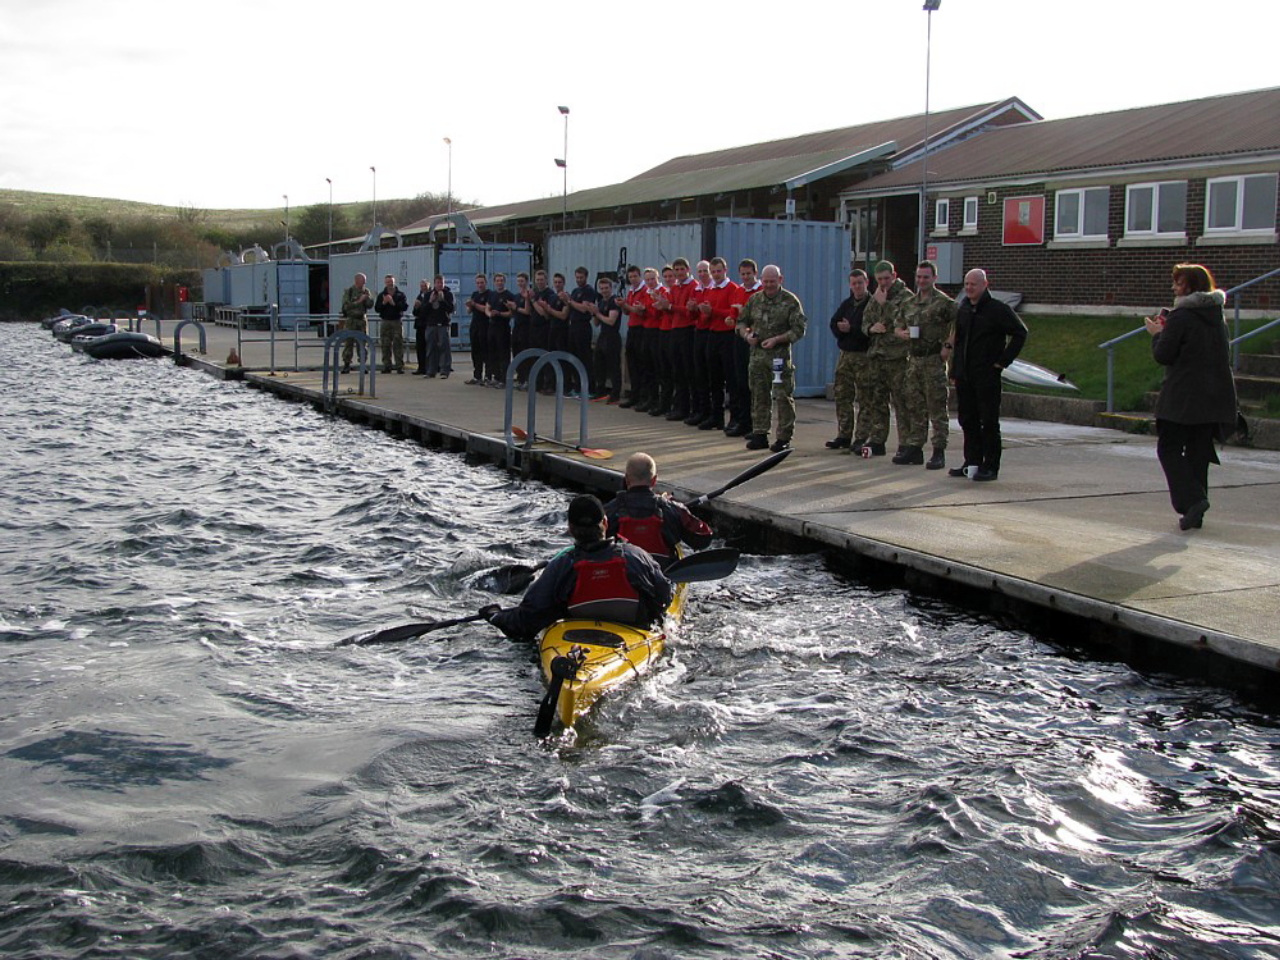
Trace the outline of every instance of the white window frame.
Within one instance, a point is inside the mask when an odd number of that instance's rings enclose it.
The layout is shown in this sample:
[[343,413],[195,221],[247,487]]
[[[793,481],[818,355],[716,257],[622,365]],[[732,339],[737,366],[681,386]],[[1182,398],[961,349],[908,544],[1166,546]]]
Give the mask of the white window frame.
[[[1244,210],[1245,180],[1270,178],[1273,182],[1277,180],[1277,173],[1263,173],[1211,178],[1206,180],[1204,231],[1204,237],[1227,236],[1275,236],[1277,226],[1275,210],[1273,210],[1271,223],[1267,226],[1246,228],[1242,227]],[[1226,227],[1211,227],[1211,201],[1213,185],[1225,182],[1235,182],[1237,186],[1236,195],[1236,206],[1233,225]]]
[[[1105,231],[1100,234],[1084,234],[1084,224],[1087,205],[1087,195],[1092,192],[1101,191],[1106,192],[1108,215],[1106,219],[1109,225],[1110,186],[1082,188],[1060,189],[1055,192],[1054,223],[1054,240],[1058,242],[1090,242],[1105,241],[1109,239],[1109,233]],[[1074,195],[1079,198],[1079,202],[1075,232],[1059,233],[1059,212],[1063,198]]]
[[[1187,181],[1170,181],[1148,182],[1131,184],[1126,186],[1123,236],[1127,238],[1153,238],[1186,239],[1186,228],[1187,196],[1184,196],[1183,221],[1184,225],[1183,230],[1173,231],[1159,231],[1160,213],[1160,200],[1161,188],[1179,185],[1187,186]],[[1135,230],[1130,228],[1130,215],[1133,192],[1140,189],[1152,189],[1152,224],[1149,230]]]
[[934,224],[933,235],[946,235],[949,231],[950,198],[936,198],[934,206]]
[[[980,204],[978,196],[968,196],[963,199],[962,214],[962,233],[977,233]],[[971,221],[969,217],[970,205],[972,205],[973,216]]]

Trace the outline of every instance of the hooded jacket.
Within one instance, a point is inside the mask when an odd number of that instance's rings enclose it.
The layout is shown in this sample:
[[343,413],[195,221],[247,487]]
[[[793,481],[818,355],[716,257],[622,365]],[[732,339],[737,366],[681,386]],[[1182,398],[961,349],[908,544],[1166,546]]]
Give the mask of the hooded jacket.
[[1234,380],[1231,368],[1229,340],[1223,309],[1226,298],[1221,289],[1208,292],[1196,292],[1177,298],[1161,332],[1152,338],[1152,357],[1166,369],[1155,412],[1157,418],[1183,424],[1220,423],[1226,430],[1234,427],[1238,409]]

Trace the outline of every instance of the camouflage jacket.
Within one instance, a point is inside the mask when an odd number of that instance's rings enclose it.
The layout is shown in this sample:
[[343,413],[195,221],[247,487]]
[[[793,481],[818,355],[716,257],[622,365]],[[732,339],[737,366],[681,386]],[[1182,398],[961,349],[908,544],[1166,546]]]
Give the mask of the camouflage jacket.
[[[902,279],[898,278],[893,283],[888,293],[886,302],[882,304],[873,295],[864,313],[863,320],[863,330],[871,340],[868,357],[882,359],[905,359],[910,351],[910,341],[897,337],[893,331],[907,328],[906,308],[913,296]],[[871,327],[882,320],[886,328],[884,333],[872,332]]]
[[948,339],[955,319],[956,305],[953,299],[935,288],[930,294],[924,297],[917,294],[908,299],[905,310],[908,325],[920,327],[920,337],[909,342],[909,352],[911,356],[940,356],[942,343]]
[[780,288],[778,293],[772,297],[762,292],[752,296],[742,308],[737,325],[740,334],[750,329],[760,341],[784,335],[789,339],[787,343],[768,350],[756,346],[770,356],[785,356],[789,354],[789,347],[804,336],[807,322],[801,302],[797,296],[784,288]]
[[364,318],[368,310],[373,305],[373,293],[367,286],[360,291],[353,285],[344,291],[341,308],[341,316],[345,318],[360,319]]

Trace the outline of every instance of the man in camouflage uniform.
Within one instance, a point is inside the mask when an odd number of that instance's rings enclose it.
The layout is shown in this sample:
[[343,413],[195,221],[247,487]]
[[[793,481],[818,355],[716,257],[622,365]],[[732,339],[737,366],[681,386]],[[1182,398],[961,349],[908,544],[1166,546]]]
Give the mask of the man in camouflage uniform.
[[[346,288],[343,295],[340,314],[340,329],[349,331],[353,330],[363,333],[367,331],[366,313],[374,302],[373,294],[366,287],[366,276],[362,273],[356,273],[353,286]],[[349,372],[356,341],[348,338],[344,343],[342,373]]]
[[[789,447],[795,426],[794,369],[791,358],[791,346],[804,336],[806,320],[800,299],[782,286],[783,275],[777,265],[767,265],[761,273],[762,290],[742,307],[736,329],[751,348],[748,365],[753,431],[747,438],[746,449],[762,449],[768,446],[768,433],[771,422],[771,405],[776,400],[778,408],[778,426],[776,442],[769,448],[777,453]],[[783,361],[781,384],[773,383],[773,362],[776,357]]]
[[905,309],[911,337],[904,392],[906,405],[911,411],[913,433],[903,440],[910,457],[900,462],[919,462],[932,425],[932,456],[926,464],[927,470],[943,469],[948,436],[947,383],[946,362],[950,352],[944,346],[949,342],[956,309],[955,301],[936,288],[936,266],[926,259],[916,267],[917,293],[908,302]]
[[[872,456],[884,455],[889,428],[889,408],[891,404],[897,423],[900,447],[894,458],[895,463],[923,462],[923,458],[903,457],[907,437],[911,436],[912,426],[909,410],[903,400],[910,335],[904,309],[913,294],[896,273],[896,269],[891,262],[882,260],[875,267],[876,290],[863,315],[863,330],[872,342],[868,349],[869,417],[867,445]],[[861,448],[855,444],[851,452],[861,453]]]
[[[869,406],[867,402],[867,351],[870,339],[862,332],[863,315],[869,302],[867,273],[860,269],[854,269],[849,276],[850,295],[840,304],[830,322],[830,328],[837,341],[839,354],[833,378],[837,421],[837,436],[824,444],[827,448],[836,450],[849,449],[854,443],[864,445],[867,437]],[[858,412],[855,422],[855,404]]]
[[379,296],[374,309],[380,317],[380,348],[382,352],[382,373],[390,373],[394,367],[397,373],[404,374],[404,355],[403,316],[408,308],[406,295],[397,287],[394,275],[388,273],[384,278],[384,289]]

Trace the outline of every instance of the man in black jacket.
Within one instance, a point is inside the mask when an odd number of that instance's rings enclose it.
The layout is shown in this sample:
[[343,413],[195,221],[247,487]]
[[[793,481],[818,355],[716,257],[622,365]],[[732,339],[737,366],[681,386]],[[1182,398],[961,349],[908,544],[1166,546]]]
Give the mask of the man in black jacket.
[[959,423],[964,435],[964,463],[948,472],[954,477],[965,476],[967,467],[978,467],[973,480],[992,481],[998,477],[1002,450],[999,420],[1002,387],[1000,374],[1017,356],[1028,337],[1027,327],[1012,308],[991,296],[985,271],[975,268],[966,274],[964,283],[965,295],[958,304],[953,339],[944,345],[944,351],[951,353],[951,378],[956,388]]
[[[856,268],[849,275],[850,295],[838,307],[830,322],[830,327],[840,351],[833,378],[837,421],[837,436],[825,444],[828,449],[846,449],[855,444],[865,444],[869,435],[869,422],[866,411],[869,399],[867,355],[870,339],[862,330],[863,314],[870,299],[868,292],[868,277],[865,271]],[[855,404],[858,410],[855,422]]]
[[415,373],[433,378],[438,374],[446,380],[452,371],[451,346],[451,329],[455,303],[452,290],[447,287],[443,275],[437,274],[430,288],[422,280],[422,290],[413,308],[418,344],[418,356],[419,368]]
[[375,303],[375,310],[380,318],[380,348],[382,352],[382,373],[391,373],[393,361],[397,373],[404,374],[404,342],[402,318],[408,308],[407,299],[402,291],[398,289],[394,275],[389,274],[384,277],[384,289],[379,295]]

